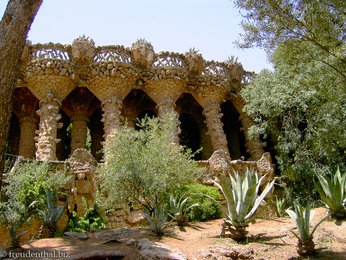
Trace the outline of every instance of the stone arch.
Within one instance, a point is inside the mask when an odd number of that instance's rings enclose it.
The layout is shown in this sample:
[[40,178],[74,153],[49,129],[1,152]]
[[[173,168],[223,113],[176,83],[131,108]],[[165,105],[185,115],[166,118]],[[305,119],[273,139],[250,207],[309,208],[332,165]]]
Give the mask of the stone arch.
[[25,87],[19,87],[15,88],[12,99],[13,112],[16,116],[18,120],[19,125],[16,125],[15,128],[10,130],[10,134],[19,134],[16,137],[12,136],[11,139],[18,140],[18,147],[16,150],[16,154],[23,156],[27,158],[34,158],[36,149],[34,140],[35,136],[35,132],[38,128],[39,117],[37,111],[39,108],[39,101],[29,89]]
[[[196,159],[208,159],[213,152],[213,148],[211,142],[210,137],[207,133],[207,127],[205,122],[205,118],[203,114],[203,109],[199,103],[195,99],[192,95],[188,93],[184,93],[179,98],[176,103],[176,109],[180,116],[179,121],[180,119],[181,137],[184,138],[189,138],[194,140],[182,140],[182,144],[187,143],[191,145],[193,144],[193,150],[197,148],[197,143],[202,150]],[[193,133],[197,136],[192,137]],[[192,129],[193,126],[196,129]]]
[[61,116],[61,120],[60,118],[59,122],[62,123],[62,127],[58,129],[57,130],[57,137],[60,141],[56,144],[56,156],[57,160],[63,161],[67,159],[68,159],[69,156],[71,151],[70,141],[71,143],[71,137],[68,133],[67,135],[68,130],[67,130],[71,122],[71,120],[69,116],[61,109],[60,108],[59,113]]
[[13,112],[11,115],[9,132],[8,141],[8,142],[7,152],[14,155],[18,155],[19,153],[20,133],[20,124],[19,119]]
[[102,114],[103,114],[102,110],[99,106],[93,113],[90,117],[89,124],[88,122],[88,127],[90,131],[91,140],[90,149],[91,153],[95,159],[99,162],[102,160],[103,156],[103,147],[102,143],[103,143],[104,130],[102,120]]
[[231,101],[227,101],[221,104],[221,110],[223,115],[221,119],[223,125],[223,129],[226,135],[228,144],[228,148],[230,155],[232,159],[241,159],[242,157],[247,160],[250,156],[246,150],[246,141],[244,133],[242,130],[242,126],[239,117],[240,115],[234,106]]
[[133,89],[126,97],[123,101],[123,106],[122,113],[129,126],[134,127],[136,126],[137,118],[141,119],[145,116],[143,115],[155,116],[157,115],[156,106],[156,104],[143,90],[139,89]]
[[[199,127],[197,122],[191,114],[186,113],[182,113],[179,118],[180,124],[180,132],[179,136],[180,144],[192,150],[194,153],[198,151],[201,147],[201,136]],[[201,152],[195,154],[194,159],[199,160],[201,159]]]
[[69,146],[70,154],[75,150],[79,148],[90,148],[91,145],[87,146],[87,142],[91,140],[90,129],[88,125],[91,116],[95,111],[96,109],[100,108],[101,102],[88,88],[84,87],[77,87],[66,97],[62,103],[62,109],[66,115],[70,118],[68,125],[63,126],[65,133],[69,140],[65,140],[70,142]]

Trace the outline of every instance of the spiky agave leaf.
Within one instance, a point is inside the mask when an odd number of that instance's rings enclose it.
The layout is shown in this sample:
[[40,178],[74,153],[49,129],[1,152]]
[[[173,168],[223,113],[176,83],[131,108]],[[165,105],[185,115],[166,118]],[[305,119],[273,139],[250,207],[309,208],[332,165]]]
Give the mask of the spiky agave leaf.
[[152,217],[148,211],[144,211],[143,213],[145,217],[148,221],[150,225],[151,230],[157,235],[160,236],[164,234],[164,229],[168,227],[168,225],[166,225],[167,215],[167,213],[162,209],[158,207],[154,207],[154,214]]
[[220,176],[220,183],[214,182],[215,184],[221,191],[225,197],[227,204],[228,211],[227,222],[232,224],[235,227],[242,227],[247,226],[252,217],[257,210],[261,202],[264,198],[270,191],[274,185],[274,181],[268,183],[262,193],[258,196],[259,189],[265,176],[262,176],[259,180],[257,173],[247,170],[247,171],[243,179],[237,172],[234,173],[234,177],[230,175],[228,177],[224,175]]
[[317,190],[322,200],[332,212],[332,217],[339,218],[346,218],[346,209],[344,205],[344,201],[346,200],[346,173],[342,177],[339,169],[339,167],[333,177],[323,176],[321,174],[317,174],[318,182],[314,181]]
[[[274,185],[275,181],[276,180],[274,180],[269,183],[267,183],[264,189],[260,194],[255,200],[255,202],[247,216],[244,218],[249,221],[256,212],[261,203],[264,199],[269,193],[272,189]],[[257,185],[256,186],[256,193],[254,194],[258,194],[258,192],[263,180],[265,177],[265,175],[261,177]]]
[[287,214],[295,221],[296,226],[298,230],[298,233],[291,231],[298,239],[299,240],[303,242],[303,243],[312,239],[313,234],[317,227],[320,223],[316,225],[312,232],[310,232],[310,228],[311,222],[314,217],[315,212],[311,211],[311,207],[309,203],[307,203],[306,207],[301,206],[297,203],[294,203],[294,211],[290,209],[286,209]]
[[186,205],[188,205],[187,203],[190,198],[190,196],[186,196],[185,194],[179,194],[175,196],[171,194],[170,197],[170,211],[168,214],[170,217],[178,222],[178,225],[186,225],[188,220],[186,214],[187,211],[192,208],[199,206],[199,203],[196,203],[189,206]]
[[310,233],[310,226],[311,222],[314,217],[314,211],[311,211],[310,204],[308,203],[305,208],[296,203],[294,205],[294,211],[290,209],[286,209],[287,214],[295,221],[296,226],[298,230],[298,233],[291,231],[298,240],[297,249],[298,255],[308,255],[314,252],[314,248],[313,235],[319,225],[330,217],[330,212],[327,212],[326,216],[321,219],[314,227]]

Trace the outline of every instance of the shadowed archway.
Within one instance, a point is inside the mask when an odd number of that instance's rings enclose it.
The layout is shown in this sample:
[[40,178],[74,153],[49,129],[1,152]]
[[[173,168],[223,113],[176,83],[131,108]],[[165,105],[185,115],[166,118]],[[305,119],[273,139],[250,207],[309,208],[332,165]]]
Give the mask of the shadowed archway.
[[228,148],[232,159],[242,159],[240,158],[246,159],[250,157],[246,150],[245,142],[246,142],[244,134],[242,130],[242,126],[239,119],[239,114],[238,112],[230,101],[227,101],[221,104],[221,109],[223,116],[221,119],[223,124],[224,124],[223,129],[225,133],[227,138]]

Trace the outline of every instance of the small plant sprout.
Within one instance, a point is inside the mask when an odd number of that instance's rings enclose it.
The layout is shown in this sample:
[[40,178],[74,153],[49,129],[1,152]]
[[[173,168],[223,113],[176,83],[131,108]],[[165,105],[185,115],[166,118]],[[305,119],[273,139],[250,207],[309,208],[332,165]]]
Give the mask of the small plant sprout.
[[162,236],[164,235],[164,231],[169,225],[169,223],[166,223],[167,217],[168,219],[168,215],[167,213],[163,208],[155,206],[151,215],[148,210],[144,210],[143,214],[148,221],[149,222],[151,231],[158,236]]
[[330,217],[330,213],[328,211],[326,216],[319,221],[313,228],[310,233],[310,228],[311,222],[314,216],[314,211],[311,211],[310,204],[308,203],[305,208],[294,202],[294,211],[290,209],[286,210],[287,214],[294,220],[298,231],[297,233],[292,231],[293,235],[298,238],[298,242],[296,246],[297,252],[300,256],[305,256],[312,255],[315,251],[315,245],[313,241],[313,235],[319,225]]
[[277,216],[280,217],[284,216],[286,215],[286,211],[284,211],[288,208],[287,203],[287,202],[286,198],[282,197],[283,198],[276,197],[275,200],[275,205],[277,213]]
[[190,197],[183,194],[179,194],[175,196],[171,194],[170,197],[170,213],[168,213],[171,218],[176,221],[178,226],[183,227],[181,226],[185,226],[188,224],[188,220],[187,211],[195,207],[197,207],[200,205],[197,203],[193,204],[189,206],[188,205],[187,203],[190,198]]

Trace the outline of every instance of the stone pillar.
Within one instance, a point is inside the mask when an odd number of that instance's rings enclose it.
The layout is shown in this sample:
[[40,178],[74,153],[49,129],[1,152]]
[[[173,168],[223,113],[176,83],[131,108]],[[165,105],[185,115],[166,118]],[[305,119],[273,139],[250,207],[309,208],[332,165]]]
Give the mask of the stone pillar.
[[87,128],[88,118],[83,114],[75,114],[71,119],[72,126],[71,137],[71,154],[78,148],[86,148],[87,134]]
[[253,121],[250,118],[245,112],[241,112],[240,116],[239,118],[242,125],[243,130],[245,131],[246,145],[247,151],[250,155],[251,156],[250,160],[252,160],[256,161],[260,159],[264,153],[263,146],[259,136],[258,136],[251,138],[248,135],[248,129],[253,125]]
[[37,129],[38,121],[37,117],[36,117],[32,115],[27,115],[21,118],[20,119],[20,136],[19,151],[19,155],[24,157],[27,158],[34,158],[35,154],[35,132]]
[[43,100],[40,101],[40,109],[36,112],[40,117],[39,130],[36,131],[37,135],[35,138],[36,142],[36,159],[41,160],[56,160],[56,143],[60,141],[57,137],[57,129],[62,127],[62,124],[57,122],[61,119],[61,115],[59,114],[59,110],[61,103],[58,99],[54,97],[52,91],[48,91],[47,97]]
[[103,114],[102,122],[104,123],[104,139],[106,142],[110,135],[116,134],[115,133],[116,129],[121,125],[121,118],[122,100],[115,96],[112,97],[107,99],[102,102],[102,106]]
[[179,144],[179,135],[181,131],[180,130],[179,126],[180,124],[179,119],[179,115],[176,111],[175,109],[175,105],[174,101],[170,98],[165,98],[158,103],[156,107],[158,110],[158,115],[160,119],[164,118],[167,114],[171,113],[174,117],[174,121],[173,123],[171,137],[172,143],[177,144]]
[[225,134],[223,130],[223,124],[221,120],[222,115],[220,107],[220,105],[216,103],[212,103],[204,107],[203,115],[204,114],[206,118],[206,123],[208,128],[208,132],[211,138],[211,140],[214,151],[221,150],[223,150],[229,157],[229,153],[227,145],[227,139]]

